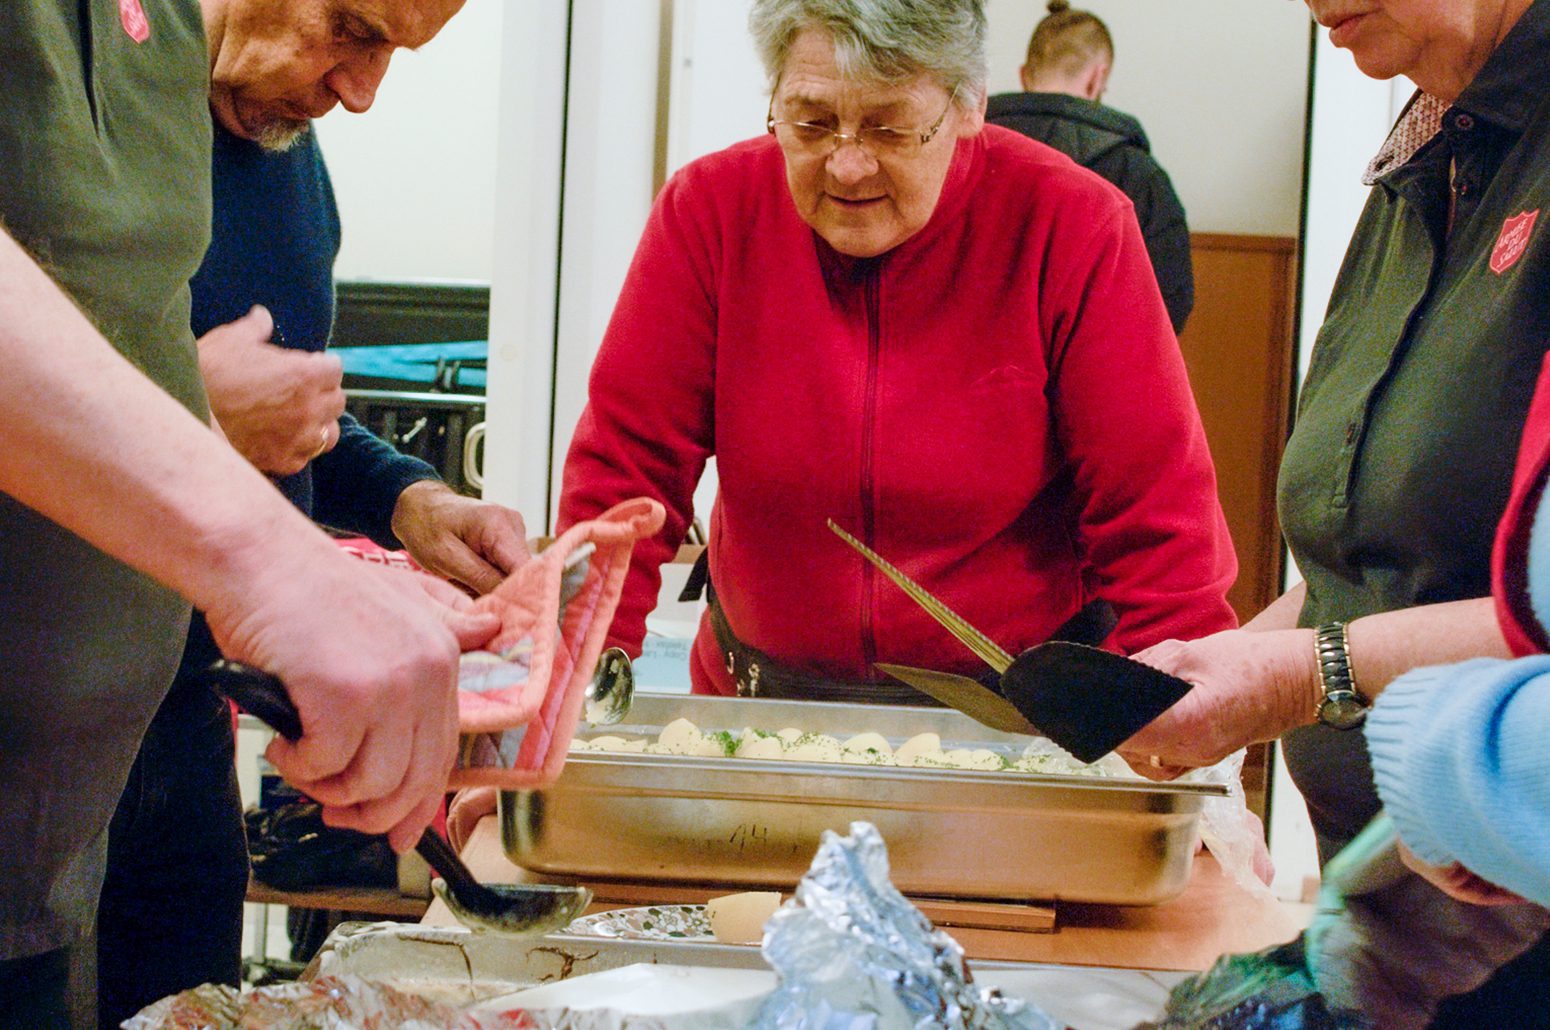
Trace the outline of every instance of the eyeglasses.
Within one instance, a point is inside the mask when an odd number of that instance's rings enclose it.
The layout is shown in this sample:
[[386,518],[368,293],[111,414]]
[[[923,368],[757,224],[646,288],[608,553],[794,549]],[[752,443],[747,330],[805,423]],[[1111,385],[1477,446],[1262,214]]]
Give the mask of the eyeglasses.
[[888,156],[901,157],[915,153],[936,136],[955,100],[959,87],[955,86],[943,111],[931,125],[923,129],[913,129],[890,126],[864,126],[851,133],[844,133],[818,122],[780,119],[773,116],[773,97],[766,123],[767,131],[779,140],[783,147],[813,154],[832,154],[847,142],[853,142],[875,158]]

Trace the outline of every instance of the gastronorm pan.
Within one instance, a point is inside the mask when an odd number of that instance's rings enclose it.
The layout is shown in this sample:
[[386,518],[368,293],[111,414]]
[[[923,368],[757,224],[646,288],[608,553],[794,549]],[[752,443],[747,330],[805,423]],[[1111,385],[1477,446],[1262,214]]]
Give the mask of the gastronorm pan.
[[[1204,799],[1226,793],[1220,784],[1156,783],[1138,778],[918,768],[612,752],[572,752],[557,782],[545,790],[502,793],[500,820],[504,849],[514,863],[538,873],[577,878],[789,889],[805,873],[825,829],[844,832],[855,819],[874,823],[888,843],[893,883],[908,895],[1029,902],[1066,901],[1134,905],[1158,904],[1180,894],[1188,882]],[[1016,758],[1029,738],[992,731],[954,710],[675,695],[640,694],[624,723],[607,728],[609,735],[651,737],[674,718],[687,718],[706,731],[796,728],[844,737],[869,730],[896,743],[921,732],[938,732],[945,747],[986,747]]]

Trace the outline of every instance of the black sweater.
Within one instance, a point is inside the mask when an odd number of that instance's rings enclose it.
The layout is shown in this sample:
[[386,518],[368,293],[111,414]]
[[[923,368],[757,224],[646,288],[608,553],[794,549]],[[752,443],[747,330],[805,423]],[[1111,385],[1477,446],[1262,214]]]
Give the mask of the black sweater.
[[1189,234],[1185,213],[1165,171],[1150,154],[1149,140],[1136,118],[1094,102],[1064,94],[1020,92],[996,95],[989,99],[986,121],[1014,130],[1053,147],[1120,188],[1132,201],[1167,310],[1176,332],[1181,331],[1195,301]]

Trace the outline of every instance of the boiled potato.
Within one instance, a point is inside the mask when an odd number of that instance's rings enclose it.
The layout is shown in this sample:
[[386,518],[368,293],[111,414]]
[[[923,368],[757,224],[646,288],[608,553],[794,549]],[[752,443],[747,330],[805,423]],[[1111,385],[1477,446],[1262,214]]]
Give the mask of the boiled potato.
[[589,742],[589,749],[599,751],[620,751],[625,750],[625,746],[628,742],[624,738],[614,735],[607,735],[594,738]]
[[886,739],[880,734],[873,732],[869,732],[856,735],[845,741],[842,746],[843,750],[850,752],[866,753],[870,752],[880,756],[892,757],[893,749]]
[[941,742],[938,734],[928,732],[915,735],[904,742],[894,753],[894,758],[897,764],[903,766],[913,765],[917,756],[926,752],[940,752]]
[[664,748],[673,753],[688,755],[695,753],[702,738],[702,733],[696,725],[687,719],[680,718],[671,722],[661,730],[657,742]]
[[818,762],[839,762],[842,756],[842,749],[837,738],[824,734],[809,733],[802,736],[785,750],[783,757],[788,760]]
[[746,737],[739,743],[736,753],[738,757],[757,759],[777,759],[783,757],[785,750],[785,746],[779,737],[755,737]]
[[756,944],[762,942],[764,925],[781,904],[781,895],[777,892],[745,892],[710,899],[706,906],[708,919],[716,939],[722,943]]

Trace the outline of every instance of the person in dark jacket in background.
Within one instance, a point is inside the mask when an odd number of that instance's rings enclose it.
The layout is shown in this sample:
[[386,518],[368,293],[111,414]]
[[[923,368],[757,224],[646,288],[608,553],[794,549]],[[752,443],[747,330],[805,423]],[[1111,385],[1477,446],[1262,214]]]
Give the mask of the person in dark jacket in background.
[[1131,199],[1175,333],[1182,330],[1195,302],[1189,233],[1185,212],[1165,171],[1152,156],[1146,132],[1136,118],[1101,104],[1114,58],[1113,42],[1105,24],[1093,13],[1071,9],[1067,0],[1049,0],[1049,14],[1035,28],[1020,75],[1024,92],[1000,94],[990,97],[985,120],[1022,133],[1059,150],[1120,188]]

